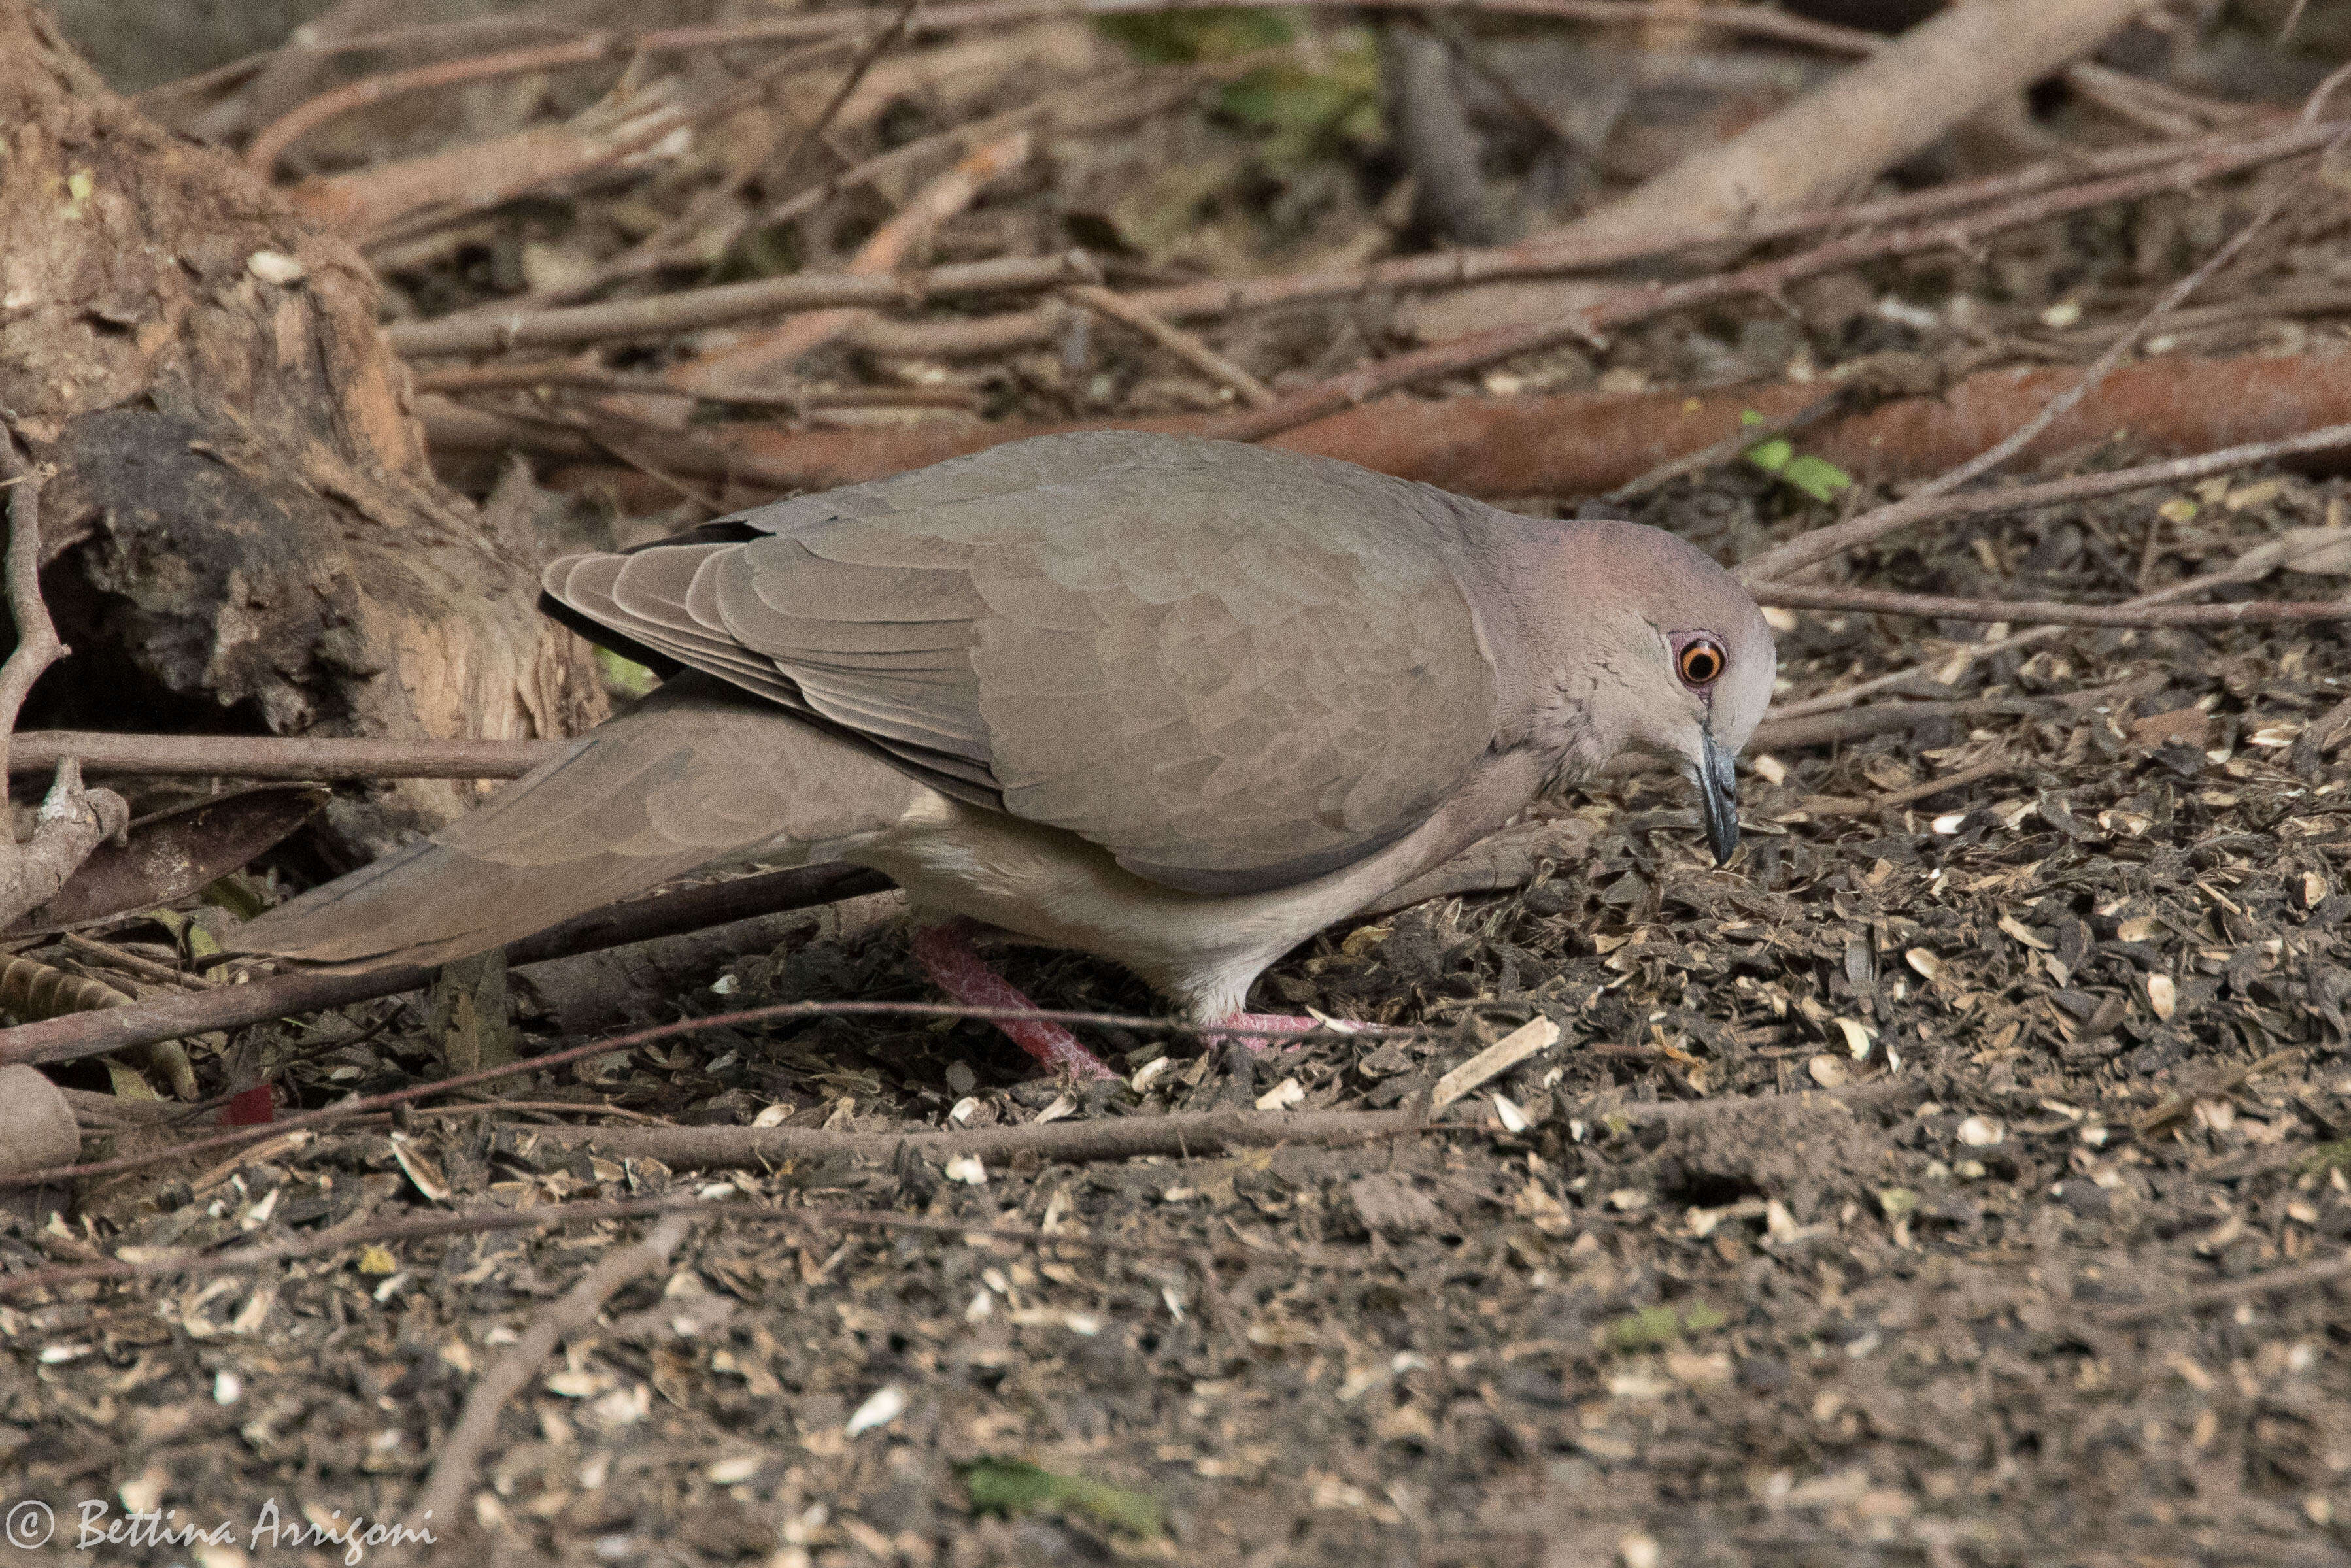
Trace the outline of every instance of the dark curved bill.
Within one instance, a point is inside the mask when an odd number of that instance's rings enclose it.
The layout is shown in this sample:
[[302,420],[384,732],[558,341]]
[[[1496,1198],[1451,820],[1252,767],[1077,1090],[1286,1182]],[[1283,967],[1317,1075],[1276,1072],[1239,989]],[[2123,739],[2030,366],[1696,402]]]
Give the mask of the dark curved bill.
[[1702,763],[1696,782],[1708,838],[1718,866],[1727,864],[1739,844],[1740,833],[1733,755],[1719,750],[1709,732],[1702,739]]

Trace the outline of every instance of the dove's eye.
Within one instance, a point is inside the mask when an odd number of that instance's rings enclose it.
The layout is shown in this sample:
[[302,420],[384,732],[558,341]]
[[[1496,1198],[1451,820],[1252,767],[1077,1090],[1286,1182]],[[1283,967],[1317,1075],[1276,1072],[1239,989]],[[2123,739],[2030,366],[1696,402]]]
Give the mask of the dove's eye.
[[1711,684],[1720,676],[1727,663],[1727,657],[1720,646],[1709,638],[1694,638],[1680,648],[1676,657],[1677,670],[1684,684],[1694,690],[1700,690]]

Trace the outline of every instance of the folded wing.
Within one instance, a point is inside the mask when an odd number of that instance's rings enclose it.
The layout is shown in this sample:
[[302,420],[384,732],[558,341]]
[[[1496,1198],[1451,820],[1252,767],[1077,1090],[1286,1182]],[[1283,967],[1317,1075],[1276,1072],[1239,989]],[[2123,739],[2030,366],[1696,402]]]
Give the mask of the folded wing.
[[1340,463],[1250,446],[1108,431],[1018,442],[905,475],[764,507],[677,544],[557,562],[545,576],[549,598],[633,644],[732,683],[876,749],[904,772],[949,794],[1074,832],[1111,850],[1129,869],[1176,888],[1219,893],[1282,886],[1352,862],[1412,830],[1457,786],[1495,732],[1492,664],[1458,576],[1459,513],[1443,493]]

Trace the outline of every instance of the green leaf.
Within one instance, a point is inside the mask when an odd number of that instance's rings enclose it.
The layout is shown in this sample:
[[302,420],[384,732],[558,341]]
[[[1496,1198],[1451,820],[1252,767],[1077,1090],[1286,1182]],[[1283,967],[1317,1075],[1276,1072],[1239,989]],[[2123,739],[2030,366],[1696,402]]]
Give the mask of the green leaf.
[[1804,454],[1792,458],[1778,473],[1782,481],[1816,501],[1826,502],[1833,500],[1838,493],[1852,487],[1853,480],[1839,468],[1816,456]]
[[1096,26],[1102,33],[1123,44],[1140,59],[1149,63],[1184,64],[1224,59],[1291,42],[1298,30],[1293,14],[1271,11],[1205,7],[1147,13],[1141,12],[1096,17]]
[[1663,1304],[1647,1307],[1612,1321],[1604,1326],[1603,1337],[1610,1349],[1629,1350],[1674,1343],[1687,1334],[1702,1334],[1722,1326],[1729,1320],[1717,1309],[1700,1301],[1678,1306]]
[[[258,918],[267,906],[259,893],[239,875],[233,873],[216,880],[203,889],[200,895],[204,901],[227,910],[243,921]],[[191,927],[192,937],[201,933],[201,928]]]
[[[1786,438],[1773,438],[1757,443],[1742,454],[1746,461],[1813,500],[1825,503],[1854,483],[1847,474],[1824,460],[1813,456],[1798,454]],[[1740,415],[1741,426],[1754,427],[1765,422],[1762,415],[1750,409]]]
[[608,649],[600,647],[594,650],[595,659],[607,689],[614,693],[632,699],[643,697],[659,683],[652,670]]
[[1155,1537],[1165,1532],[1164,1511],[1155,1498],[1097,1481],[1056,1474],[1028,1462],[985,1459],[962,1469],[975,1512],[1009,1514],[1041,1506],[1057,1506],[1085,1514],[1102,1523],[1139,1536]]

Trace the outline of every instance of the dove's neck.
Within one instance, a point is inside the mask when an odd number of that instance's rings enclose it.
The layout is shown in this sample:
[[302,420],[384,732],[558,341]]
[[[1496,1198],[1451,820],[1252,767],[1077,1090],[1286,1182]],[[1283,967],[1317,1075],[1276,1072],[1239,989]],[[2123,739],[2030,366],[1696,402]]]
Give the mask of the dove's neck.
[[1627,610],[1611,524],[1529,518],[1481,507],[1490,517],[1469,535],[1464,577],[1497,675],[1497,748],[1528,752],[1541,770],[1547,794],[1596,774],[1625,743],[1629,694],[1621,679],[1642,623]]

